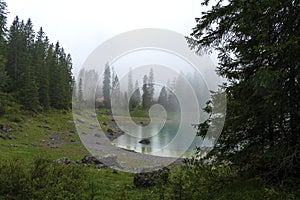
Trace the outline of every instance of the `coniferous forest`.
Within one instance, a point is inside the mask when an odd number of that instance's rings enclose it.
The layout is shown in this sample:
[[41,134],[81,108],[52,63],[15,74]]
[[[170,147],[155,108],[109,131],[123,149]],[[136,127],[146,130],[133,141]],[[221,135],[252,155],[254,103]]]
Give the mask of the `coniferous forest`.
[[[33,22],[29,19],[25,21],[16,16],[12,24],[8,25],[6,21],[7,15],[6,3],[1,0],[0,25],[0,74],[1,80],[0,87],[0,91],[11,95],[23,106],[25,110],[36,111],[48,110],[50,107],[58,109],[66,109],[70,108],[73,83],[72,68],[72,61],[71,56],[64,51],[64,50],[57,41],[55,44],[51,43],[41,27],[38,32],[35,32]],[[4,106],[0,105],[3,111]]]
[[[300,199],[300,0],[257,0],[253,1],[237,0],[202,0],[200,5],[208,9],[195,18],[195,26],[186,38],[187,44],[194,52],[200,54],[215,51],[218,57],[217,74],[227,81],[216,91],[211,91],[211,98],[202,109],[209,116],[201,123],[192,125],[201,139],[206,136],[210,127],[214,128],[218,126],[220,115],[212,110],[219,107],[218,98],[226,92],[227,103],[225,124],[219,138],[209,152],[197,147],[190,158],[180,159],[159,170],[131,173],[117,170],[115,166],[121,166],[115,155],[106,154],[99,158],[91,154],[84,146],[80,137],[91,135],[95,138],[95,146],[103,144],[100,139],[105,134],[112,144],[114,134],[124,134],[115,123],[111,108],[111,103],[128,108],[133,120],[141,127],[149,123],[149,108],[156,103],[162,105],[171,116],[179,113],[180,102],[170,88],[176,92],[176,86],[183,86],[180,78],[176,77],[172,83],[162,85],[158,90],[153,84],[156,77],[152,68],[137,79],[133,78],[133,73],[129,69],[127,87],[123,87],[119,78],[113,67],[107,64],[104,73],[100,75],[94,70],[87,71],[81,70],[76,81],[72,73],[72,58],[58,42],[52,43],[42,28],[36,29],[31,19],[20,19],[17,15],[10,25],[7,21],[8,12],[6,0],[0,0],[0,199],[47,199],[51,200],[64,199],[123,199],[127,200],[149,199],[170,200],[227,199],[231,200],[274,199]],[[96,105],[96,113],[90,113],[84,109],[79,109],[74,119],[72,115],[72,93],[79,107],[88,104]],[[84,120],[83,116],[92,119],[97,119],[103,133],[93,132],[99,127]],[[140,154],[134,150],[122,148],[123,155],[135,154],[142,158],[150,155]],[[190,75],[190,84],[201,85],[197,76]],[[96,96],[92,86],[96,81],[98,85]],[[85,128],[83,132],[77,131],[77,125]],[[154,155],[148,162],[156,162]],[[150,141],[142,145],[151,146]],[[199,91],[196,95],[201,96]]]

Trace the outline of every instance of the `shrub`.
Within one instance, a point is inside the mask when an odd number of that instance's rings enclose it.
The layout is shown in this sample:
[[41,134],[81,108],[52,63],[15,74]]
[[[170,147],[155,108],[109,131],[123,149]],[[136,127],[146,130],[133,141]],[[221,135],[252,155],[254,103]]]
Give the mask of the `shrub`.
[[83,198],[85,182],[85,170],[81,166],[73,164],[68,165],[55,163],[39,158],[32,164],[29,167],[20,160],[16,159],[9,161],[3,161],[0,165],[0,199],[43,199],[48,200],[79,199]]

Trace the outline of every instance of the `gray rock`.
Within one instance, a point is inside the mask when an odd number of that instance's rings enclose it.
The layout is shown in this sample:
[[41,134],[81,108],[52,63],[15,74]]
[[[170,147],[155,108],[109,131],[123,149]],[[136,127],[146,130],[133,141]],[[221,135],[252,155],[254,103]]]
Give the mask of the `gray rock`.
[[106,165],[102,164],[99,164],[95,165],[95,168],[99,169],[104,168],[108,168]]
[[147,139],[143,139],[139,141],[139,143],[144,144],[150,144],[150,140],[146,138]]
[[2,127],[2,131],[4,131],[6,133],[10,133],[11,131],[11,130],[8,126],[4,125]]
[[94,124],[90,124],[89,128],[91,129],[95,129],[99,127],[98,126]]
[[56,160],[57,163],[68,164],[72,163],[71,162],[71,160],[69,158],[65,157],[61,158],[60,158]]
[[77,121],[81,123],[85,123],[85,120],[78,118],[77,117]]
[[82,159],[82,163],[85,164],[93,164],[91,165],[104,164],[100,162],[99,159],[92,155],[87,155]]
[[109,154],[102,157],[98,156],[88,155],[83,158],[82,161],[83,164],[93,165],[97,168],[112,167],[114,167],[121,168],[121,167],[117,160],[117,156],[113,154]]
[[107,155],[106,155],[102,157],[99,158],[99,161],[105,165],[109,167],[116,167],[121,168],[121,167],[117,160],[117,156],[113,154],[109,154]]

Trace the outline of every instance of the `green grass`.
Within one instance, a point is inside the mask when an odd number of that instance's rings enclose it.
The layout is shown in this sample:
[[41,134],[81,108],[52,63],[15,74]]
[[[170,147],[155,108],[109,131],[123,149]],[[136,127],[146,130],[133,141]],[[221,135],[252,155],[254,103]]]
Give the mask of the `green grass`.
[[[7,139],[0,138],[0,149],[1,155],[0,160],[0,164],[6,162],[3,160],[10,160],[14,163],[13,158],[21,159],[25,169],[31,166],[38,157],[45,158],[50,161],[63,157],[68,157],[73,161],[80,160],[86,155],[90,154],[82,144],[78,135],[70,133],[70,130],[75,130],[71,111],[50,110],[49,112],[34,114],[22,111],[20,107],[7,106],[7,110],[11,111],[6,113],[0,119],[0,125],[5,125],[11,127],[13,139]],[[93,167],[82,167],[85,177],[81,187],[85,188],[84,193],[85,199],[98,199],[102,200],[119,199],[159,199],[159,191],[162,187],[136,188],[133,184],[133,174],[112,169],[96,169]],[[223,184],[217,191],[213,186],[207,192],[213,192],[213,199],[293,199],[297,199],[296,194],[288,193],[265,183],[259,179],[253,178],[245,178],[237,177],[234,181]],[[178,175],[178,169],[172,168],[170,182],[165,186],[165,199],[174,199],[176,187],[176,178]],[[106,110],[100,110],[99,114],[97,117],[99,121],[108,123],[112,121],[112,117],[105,114]],[[65,142],[61,144],[52,145],[48,145],[49,138],[54,135],[59,135]],[[138,122],[146,119],[143,111],[136,111],[134,118]],[[187,192],[194,191],[190,182],[186,182],[184,188]],[[207,187],[199,182],[196,187]],[[44,128],[45,125],[51,127],[51,130]],[[115,128],[108,126],[103,126],[104,129],[111,128]],[[202,197],[210,195],[203,194]],[[214,182],[218,183],[217,178]],[[68,142],[72,140],[76,142]]]
[[[8,126],[12,129],[11,133],[13,137],[11,140],[7,138],[6,139],[0,138],[1,159],[5,159],[13,156],[22,158],[27,161],[32,161],[37,156],[43,156],[53,160],[66,156],[73,160],[81,159],[83,156],[89,154],[88,152],[82,144],[78,135],[70,133],[71,130],[76,130],[74,126],[71,122],[73,121],[71,113],[66,111],[61,111],[53,110],[46,113],[31,115],[33,114],[28,113],[21,115],[19,114],[22,120],[18,123],[10,120],[9,116],[1,118],[0,124]],[[61,144],[51,144],[51,140],[50,138],[56,136],[65,142]],[[51,130],[44,128],[44,126],[49,126]],[[4,136],[5,133],[1,132]]]

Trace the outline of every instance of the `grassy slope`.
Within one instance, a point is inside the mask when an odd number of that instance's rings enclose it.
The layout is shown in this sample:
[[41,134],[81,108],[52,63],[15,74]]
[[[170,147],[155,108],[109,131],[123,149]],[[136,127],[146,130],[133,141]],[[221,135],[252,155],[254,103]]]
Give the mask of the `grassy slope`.
[[[75,130],[75,126],[71,123],[72,119],[71,112],[53,110],[45,113],[34,116],[31,114],[20,114],[19,110],[12,110],[8,114],[0,119],[0,124],[8,125],[12,130],[13,140],[0,138],[0,150],[1,154],[0,161],[5,159],[18,158],[24,160],[26,164],[32,163],[36,157],[42,157],[53,160],[63,157],[68,157],[73,161],[82,159],[83,156],[89,154],[85,148],[81,143],[78,135],[70,133],[70,130]],[[89,187],[90,191],[87,191],[87,196],[95,195],[95,199],[158,199],[158,188],[154,187],[146,189],[138,189],[133,186],[133,174],[118,171],[111,169],[101,169],[87,168],[88,174],[87,180],[90,185]],[[266,191],[267,186],[263,186],[259,180],[239,180],[229,185],[225,185],[223,189],[218,191],[217,199],[260,199],[264,197],[266,192],[276,193],[274,190]],[[60,144],[49,144],[53,135],[61,138],[64,142]],[[101,122],[112,120],[108,117],[102,115],[98,118]],[[170,197],[172,194],[171,186],[168,185],[166,197]],[[45,125],[51,127],[51,130],[45,129]],[[69,142],[72,140],[76,142]]]

